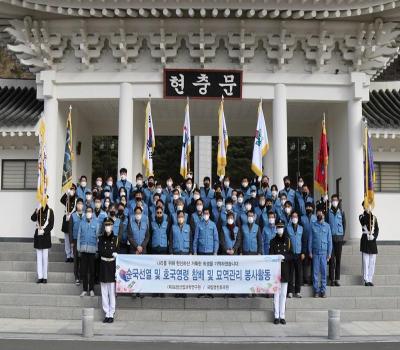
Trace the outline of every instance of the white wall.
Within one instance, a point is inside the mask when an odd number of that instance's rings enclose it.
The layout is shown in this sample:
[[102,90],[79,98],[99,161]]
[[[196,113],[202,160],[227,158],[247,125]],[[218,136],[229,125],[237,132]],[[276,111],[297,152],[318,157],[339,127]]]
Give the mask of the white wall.
[[[0,228],[0,237],[19,237],[28,238],[33,237],[35,225],[30,218],[36,207],[36,191],[32,190],[28,191],[12,191],[0,189],[0,210],[2,221]],[[37,138],[33,136],[29,137],[25,136],[14,136],[13,138],[9,137],[0,137],[0,143],[4,148],[11,144],[17,148],[13,150],[8,148],[0,151],[0,169],[3,159],[37,159],[37,151],[34,146],[36,142]],[[31,149],[17,149],[23,145],[29,145]],[[0,175],[1,177],[1,168]]]
[[394,241],[400,241],[400,233],[399,226],[397,222],[398,208],[400,201],[400,193],[375,193],[375,208],[372,213],[377,217],[379,228],[379,240]]

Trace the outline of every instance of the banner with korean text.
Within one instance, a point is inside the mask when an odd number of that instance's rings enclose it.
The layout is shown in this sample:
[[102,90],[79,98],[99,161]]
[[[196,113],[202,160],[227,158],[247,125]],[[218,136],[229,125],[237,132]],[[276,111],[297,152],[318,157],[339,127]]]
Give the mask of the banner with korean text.
[[167,255],[131,255],[119,254],[116,260],[116,287],[118,293],[165,293],[188,294],[192,293],[199,294],[272,294],[280,290],[281,264],[282,255],[228,256]]

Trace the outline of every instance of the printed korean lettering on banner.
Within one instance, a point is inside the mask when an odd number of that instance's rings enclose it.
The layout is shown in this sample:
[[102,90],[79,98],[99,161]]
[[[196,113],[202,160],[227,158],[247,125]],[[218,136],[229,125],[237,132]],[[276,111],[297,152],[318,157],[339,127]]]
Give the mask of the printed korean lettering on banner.
[[131,255],[119,254],[116,263],[116,287],[118,293],[167,293],[226,294],[247,293],[258,294],[273,294],[280,290],[281,264],[282,255],[230,256],[200,256],[190,255],[186,256],[176,255]]

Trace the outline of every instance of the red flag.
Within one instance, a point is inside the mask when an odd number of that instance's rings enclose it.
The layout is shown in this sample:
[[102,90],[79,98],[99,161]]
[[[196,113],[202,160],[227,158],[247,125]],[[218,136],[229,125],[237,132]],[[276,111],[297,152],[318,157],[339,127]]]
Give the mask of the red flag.
[[315,185],[321,194],[327,194],[328,190],[328,171],[327,173],[328,167],[328,144],[325,123],[325,117],[322,122],[322,130],[320,138],[320,148],[319,153],[318,162],[315,173]]

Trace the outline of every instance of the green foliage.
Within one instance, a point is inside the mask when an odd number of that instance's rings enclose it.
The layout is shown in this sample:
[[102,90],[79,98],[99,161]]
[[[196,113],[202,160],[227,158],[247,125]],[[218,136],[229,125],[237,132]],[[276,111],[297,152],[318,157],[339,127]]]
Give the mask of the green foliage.
[[28,70],[19,63],[17,59],[7,52],[5,48],[0,48],[0,78],[6,78],[11,79],[9,78],[20,79],[33,79],[34,77]]

